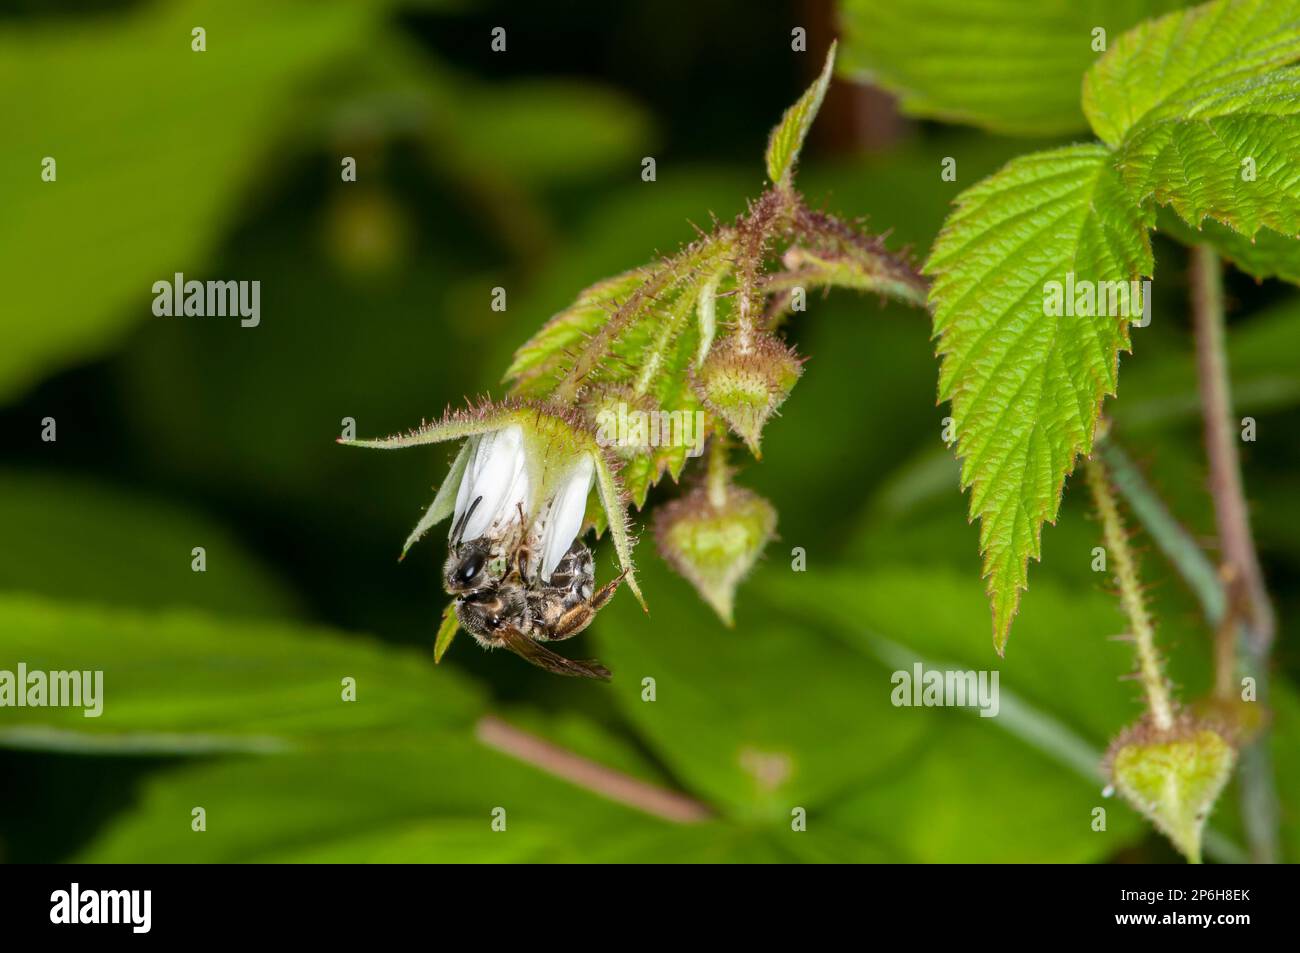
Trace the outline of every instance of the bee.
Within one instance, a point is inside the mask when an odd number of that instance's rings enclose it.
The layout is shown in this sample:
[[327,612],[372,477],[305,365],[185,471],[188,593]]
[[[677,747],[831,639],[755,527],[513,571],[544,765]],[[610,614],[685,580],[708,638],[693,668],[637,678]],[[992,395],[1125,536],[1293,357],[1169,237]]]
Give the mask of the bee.
[[512,531],[498,538],[487,536],[463,543],[459,537],[472,506],[453,531],[451,551],[444,567],[444,586],[455,599],[455,609],[459,624],[487,649],[505,647],[535,665],[557,674],[608,679],[611,672],[595,660],[571,660],[552,651],[540,643],[569,639],[585,629],[614,594],[624,577],[625,572],[597,591],[595,587],[594,560],[588,546],[576,539],[546,580],[539,579],[534,557],[535,547],[527,532]]

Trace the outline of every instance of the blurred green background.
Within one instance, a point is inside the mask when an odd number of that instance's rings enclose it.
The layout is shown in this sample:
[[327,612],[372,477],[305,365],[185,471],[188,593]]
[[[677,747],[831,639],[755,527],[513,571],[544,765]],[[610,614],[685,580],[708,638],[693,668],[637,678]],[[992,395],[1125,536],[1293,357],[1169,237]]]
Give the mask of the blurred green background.
[[[808,370],[741,479],[776,503],[781,536],[739,596],[736,628],[728,631],[643,541],[637,550],[650,616],[622,594],[565,653],[602,658],[616,673],[609,686],[557,678],[462,639],[436,669],[430,650],[442,605],[440,532],[399,565],[395,555],[451,460],[444,448],[371,455],[334,446],[346,416],[363,436],[390,433],[496,386],[514,348],[588,283],[673,249],[762,190],[766,133],[814,75],[836,30],[829,3],[370,3],[8,3],[0,14],[0,262],[4,272],[0,374],[0,669],[103,669],[105,713],[0,708],[0,858],[7,861],[634,860],[1168,861],[1174,852],[1118,800],[1103,800],[1095,762],[1110,737],[1141,712],[1119,610],[1089,563],[1100,532],[1075,486],[1045,543],[1004,661],[993,654],[976,544],[941,430],[928,321],[918,312],[849,294],[815,297],[791,330]],[[1236,409],[1258,419],[1258,442],[1243,445],[1245,478],[1280,620],[1275,744],[1286,855],[1300,858],[1300,661],[1288,625],[1299,607],[1300,301],[1288,286],[1228,276]],[[806,152],[799,183],[812,204],[869,222],[923,257],[957,191],[1040,143],[900,119],[883,93],[836,82]],[[1154,321],[1123,360],[1117,430],[1177,514],[1200,538],[1211,538],[1189,336],[1182,249],[1160,239]],[[703,802],[713,820],[674,825],[550,776],[477,740],[475,726],[489,713],[602,765]],[[1174,678],[1188,700],[1209,689],[1209,633],[1173,570],[1152,550],[1144,560]],[[1001,671],[1002,715],[890,706],[890,673],[916,662]],[[245,330],[236,319],[153,317],[151,284],[180,270],[188,277],[261,280],[261,326]],[[1215,813],[1211,857],[1233,859],[1241,828],[1232,788]],[[958,158],[958,182],[939,180],[941,157]],[[809,53],[790,51],[792,27],[807,28]],[[358,182],[340,182],[341,157],[357,158]],[[190,52],[191,27],[207,29],[207,53]],[[42,157],[57,158],[57,182],[40,181]],[[641,181],[641,157],[657,158],[657,182]],[[488,48],[496,25],[507,27],[507,53]],[[490,310],[492,287],[507,288],[508,310]],[[206,548],[207,572],[191,572],[192,547]],[[357,679],[357,701],[340,700],[342,677]],[[792,548],[807,550],[807,572],[791,572]],[[505,834],[489,827],[496,806],[509,812]],[[206,809],[207,831],[191,831],[193,807]],[[791,831],[792,809],[807,810],[807,831]],[[1092,830],[1095,806],[1108,808],[1107,830]],[[44,418],[56,419],[57,441],[41,440]]]

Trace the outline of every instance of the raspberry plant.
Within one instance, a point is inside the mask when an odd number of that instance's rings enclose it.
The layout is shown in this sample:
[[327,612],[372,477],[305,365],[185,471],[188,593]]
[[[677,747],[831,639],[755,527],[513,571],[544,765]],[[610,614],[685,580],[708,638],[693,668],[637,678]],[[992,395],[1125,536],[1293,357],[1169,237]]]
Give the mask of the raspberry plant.
[[[1300,135],[1300,7],[1296,0],[1220,0],[1183,11],[1173,2],[1025,6],[1001,1],[980,8],[980,31],[965,29],[972,14],[945,0],[926,0],[929,27],[909,47],[891,48],[886,41],[895,8],[878,0],[845,0],[848,73],[866,74],[898,92],[911,111],[1017,133],[1049,133],[1090,128],[1099,140],[1023,155],[960,194],[925,264],[940,362],[939,398],[951,404],[963,488],[970,491],[970,517],[978,520],[995,649],[1002,654],[1028,578],[1028,562],[1040,558],[1042,525],[1056,520],[1066,479],[1083,456],[1130,624],[1148,711],[1114,741],[1108,763],[1116,787],[1192,860],[1200,858],[1200,831],[1234,764],[1233,745],[1242,744],[1245,817],[1257,860],[1276,856],[1276,810],[1259,720],[1235,701],[1238,674],[1265,684],[1274,624],[1249,528],[1233,437],[1223,346],[1219,254],[1254,276],[1295,280],[1300,266],[1300,176],[1292,159]],[[1107,457],[1124,469],[1135,511],[1167,514],[1140,484],[1118,446],[1101,455],[1103,400],[1117,393],[1119,355],[1132,347],[1128,319],[1089,311],[1054,316],[1040,303],[1046,283],[1078,276],[1096,285],[1154,277],[1151,231],[1158,225],[1192,245],[1194,320],[1212,490],[1224,562],[1217,574],[1204,572],[1198,546],[1165,518],[1147,526],[1193,585],[1215,590],[1203,598],[1218,639],[1215,698],[1200,706],[1180,705],[1167,681],[1107,468]],[[975,60],[989,64],[978,79],[959,83]],[[970,46],[994,36],[994,56]],[[1084,67],[1081,100],[1073,87]],[[1120,35],[1107,45],[1107,26]]]

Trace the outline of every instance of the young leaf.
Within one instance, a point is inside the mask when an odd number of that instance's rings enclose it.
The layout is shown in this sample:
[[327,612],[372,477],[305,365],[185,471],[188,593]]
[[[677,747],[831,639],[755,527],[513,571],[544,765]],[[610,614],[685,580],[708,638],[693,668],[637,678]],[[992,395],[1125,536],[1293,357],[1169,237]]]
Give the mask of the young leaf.
[[1109,150],[1100,146],[1074,146],[1017,158],[992,177],[961,193],[924,269],[935,278],[930,295],[941,363],[939,399],[951,401],[964,487],[971,488],[970,516],[980,518],[986,587],[992,602],[995,647],[1002,652],[1027,579],[1027,559],[1039,557],[1042,522],[1055,522],[1064,481],[1080,452],[1089,453],[1102,399],[1115,391],[1119,350],[1130,347],[1126,318],[1052,315],[1046,305],[1048,282],[1134,280],[1154,271],[1148,235],[1151,218],[1134,204],[1111,166]]
[[1118,169],[1137,200],[1169,204],[1187,223],[1198,227],[1207,215],[1250,237],[1263,225],[1290,236],[1300,232],[1300,181],[1290,160],[1300,142],[1300,70],[1282,68],[1300,59],[1300,2],[1296,0],[1222,0],[1146,23],[1124,35],[1086,75],[1084,91],[1085,112],[1098,135],[1116,149]]
[[1103,30],[1106,42],[1145,18],[1184,6],[1187,0],[1092,0],[1088,2],[1026,2],[1022,0],[909,0],[840,0],[840,15],[845,45],[839,71],[848,78],[873,83],[900,95],[904,109],[915,115],[969,123],[998,131],[1026,135],[1074,132],[1086,128],[1079,106],[1080,78],[1097,57],[1098,30]]
[[445,607],[440,625],[436,636],[433,655],[435,664],[440,662],[460,628],[458,619],[456,615],[454,602]]
[[769,178],[773,184],[782,189],[788,189],[791,185],[793,170],[804,140],[820,108],[832,75],[837,45],[833,41],[828,52],[823,69],[817,79],[805,92],[796,103],[785,112],[780,123],[773,130],[766,150],[766,164]]

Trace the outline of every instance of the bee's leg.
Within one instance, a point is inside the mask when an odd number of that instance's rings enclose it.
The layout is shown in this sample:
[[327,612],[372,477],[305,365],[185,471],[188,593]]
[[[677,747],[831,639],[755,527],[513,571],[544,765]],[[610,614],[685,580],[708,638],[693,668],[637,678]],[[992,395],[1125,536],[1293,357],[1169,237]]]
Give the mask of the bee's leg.
[[586,628],[595,617],[596,611],[590,603],[582,603],[572,608],[557,619],[553,626],[548,627],[546,634],[546,641],[558,641],[570,638],[578,634]]
[[603,587],[587,602],[579,604],[562,615],[548,631],[548,640],[555,641],[563,640],[576,635],[585,629],[594,618],[596,614],[612,597],[626,575],[626,570]]
[[593,611],[597,611],[603,607],[612,597],[619,586],[627,574],[627,570],[625,570],[595,593],[590,601],[590,605]]

